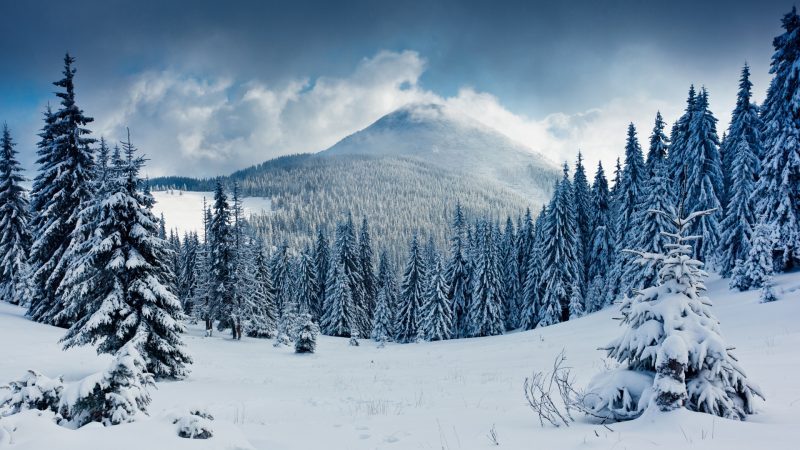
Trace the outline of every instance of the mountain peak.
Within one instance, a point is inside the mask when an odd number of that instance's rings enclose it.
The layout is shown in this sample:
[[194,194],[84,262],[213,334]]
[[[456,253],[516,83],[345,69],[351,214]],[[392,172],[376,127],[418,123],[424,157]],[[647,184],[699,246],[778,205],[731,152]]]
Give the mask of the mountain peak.
[[560,172],[548,159],[496,130],[446,105],[435,103],[413,103],[402,107],[382,117],[366,128],[346,137],[330,148],[320,153],[331,155],[348,154],[392,157],[415,158],[449,170],[492,180],[537,197],[549,190]]

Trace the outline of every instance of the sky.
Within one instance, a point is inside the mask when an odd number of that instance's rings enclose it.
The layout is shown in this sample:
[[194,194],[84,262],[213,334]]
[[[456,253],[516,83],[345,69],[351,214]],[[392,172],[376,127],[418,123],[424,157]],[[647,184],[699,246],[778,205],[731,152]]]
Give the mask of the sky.
[[773,38],[781,32],[780,19],[793,5],[788,1],[524,1],[208,1],[181,2],[164,0],[46,1],[4,2],[0,16],[0,118],[9,124],[25,167],[34,169],[36,137],[46,103],[56,103],[52,83],[61,77],[64,52],[77,57],[77,102],[94,121],[89,128],[113,143],[120,140],[129,126],[133,142],[149,157],[148,175],[214,176],[285,154],[320,151],[409,102],[444,102],[556,161],[571,160],[580,149],[591,166],[599,159],[608,167],[623,152],[627,123],[634,122],[644,146],[658,109],[670,125],[682,113],[689,84],[707,87],[721,136],[733,108],[740,71],[745,61],[751,65],[755,101],[762,101],[770,80],[769,69]]

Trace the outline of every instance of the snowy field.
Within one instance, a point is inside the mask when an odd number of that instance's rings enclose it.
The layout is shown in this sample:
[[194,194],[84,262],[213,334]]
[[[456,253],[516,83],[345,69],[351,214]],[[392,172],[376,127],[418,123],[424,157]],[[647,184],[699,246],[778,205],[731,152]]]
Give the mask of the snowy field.
[[[181,237],[185,231],[197,231],[202,235],[202,221],[203,201],[204,197],[208,205],[213,203],[213,192],[197,192],[174,190],[153,192],[156,203],[153,209],[156,215],[164,214],[167,229],[177,229]],[[253,214],[260,214],[271,210],[271,202],[269,198],[255,197],[244,197],[242,201],[244,216],[248,217]]]
[[[299,449],[494,449],[488,433],[494,428],[500,448],[517,449],[797,449],[800,434],[800,272],[775,277],[780,301],[768,304],[757,303],[758,292],[730,293],[724,280],[709,281],[709,293],[724,334],[751,379],[757,381],[768,398],[748,422],[736,422],[685,410],[655,417],[649,413],[635,421],[605,427],[581,418],[569,428],[541,427],[523,399],[522,380],[534,370],[546,370],[563,348],[582,385],[604,367],[602,352],[595,350],[620,332],[612,309],[540,330],[500,336],[441,342],[388,346],[382,349],[364,339],[359,347],[350,347],[344,338],[321,337],[316,355],[295,355],[290,348],[273,348],[271,341],[246,338],[238,343],[219,335],[204,339],[199,326],[192,326],[185,342],[195,360],[191,374],[185,381],[159,383],[150,408],[151,420],[105,428],[94,423],[75,432],[55,425],[35,411],[0,420],[0,447],[16,449]],[[5,342],[0,359],[0,384],[20,377],[28,367],[71,381],[104,368],[107,360],[86,347],[62,352],[57,342],[64,331],[24,319],[22,308],[0,303],[0,342]],[[201,405],[214,415],[215,437],[206,441],[177,438],[169,414]]]

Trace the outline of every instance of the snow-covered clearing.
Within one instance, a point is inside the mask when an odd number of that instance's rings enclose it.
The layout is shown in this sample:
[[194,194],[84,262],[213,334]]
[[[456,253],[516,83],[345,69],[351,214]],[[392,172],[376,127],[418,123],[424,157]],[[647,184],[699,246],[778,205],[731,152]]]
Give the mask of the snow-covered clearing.
[[[668,414],[650,413],[635,421],[605,427],[581,418],[569,428],[541,427],[523,399],[522,384],[531,371],[548,369],[554,358],[563,348],[582,385],[604,367],[602,352],[595,350],[620,332],[613,309],[547,328],[495,337],[403,345],[391,344],[381,350],[365,339],[359,347],[350,347],[346,338],[320,337],[316,355],[295,355],[290,348],[273,349],[272,342],[247,338],[238,343],[219,335],[205,339],[199,326],[191,326],[186,341],[195,362],[188,380],[158,383],[150,408],[151,420],[105,428],[91,425],[75,431],[56,426],[33,411],[0,420],[0,447],[19,449],[265,449],[484,449],[494,447],[488,435],[494,428],[500,449],[673,449],[680,448],[727,449],[794,449],[800,441],[800,288],[800,272],[775,277],[780,301],[759,305],[757,291],[742,293],[727,291],[727,280],[709,281],[709,294],[725,335],[751,379],[760,384],[768,399],[748,422],[737,422],[683,410]],[[0,384],[20,377],[27,368],[35,368],[52,377],[62,373],[68,381],[105,368],[107,357],[97,357],[89,347],[62,352],[57,342],[64,331],[24,319],[22,308],[0,304],[0,342],[4,342],[0,367]],[[178,438],[168,414],[201,405],[214,415],[214,437],[207,441]]]
[[[198,192],[174,190],[158,191],[153,192],[156,203],[153,209],[157,216],[163,213],[167,229],[177,229],[181,237],[185,231],[198,231],[202,236],[203,210],[203,199],[205,198],[208,205],[213,203],[213,192]],[[246,197],[242,199],[243,213],[245,217],[271,211],[271,202],[269,198],[257,197]]]

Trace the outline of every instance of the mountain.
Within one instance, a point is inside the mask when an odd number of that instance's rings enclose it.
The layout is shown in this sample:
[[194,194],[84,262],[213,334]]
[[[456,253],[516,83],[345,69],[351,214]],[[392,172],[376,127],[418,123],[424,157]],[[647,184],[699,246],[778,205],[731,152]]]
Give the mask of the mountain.
[[[528,207],[535,213],[549,197],[560,172],[543,157],[479,122],[436,105],[407,106],[383,117],[368,127],[343,139],[332,147],[319,153],[280,157],[233,173],[222,179],[229,187],[238,182],[243,196],[264,197],[269,200],[271,210],[250,220],[271,244],[278,244],[284,240],[297,249],[310,243],[309,238],[320,226],[332,231],[336,222],[343,219],[349,210],[358,221],[363,215],[369,219],[376,248],[385,248],[398,264],[405,256],[408,240],[412,232],[419,230],[426,236],[428,232],[440,246],[446,246],[453,207],[459,201],[467,214],[490,216],[503,221],[507,215],[517,219]],[[196,191],[212,191],[216,180],[181,177],[163,177],[151,181],[154,190],[177,189]],[[165,210],[168,228],[170,224],[170,211]],[[197,212],[198,227],[202,216]]]
[[412,104],[384,116],[366,128],[343,139],[319,155],[341,155],[346,154],[413,158],[449,170],[483,178],[501,184],[542,202],[547,199],[554,180],[558,179],[560,172],[547,158],[512,140],[505,135],[469,117],[443,105],[433,104]]

